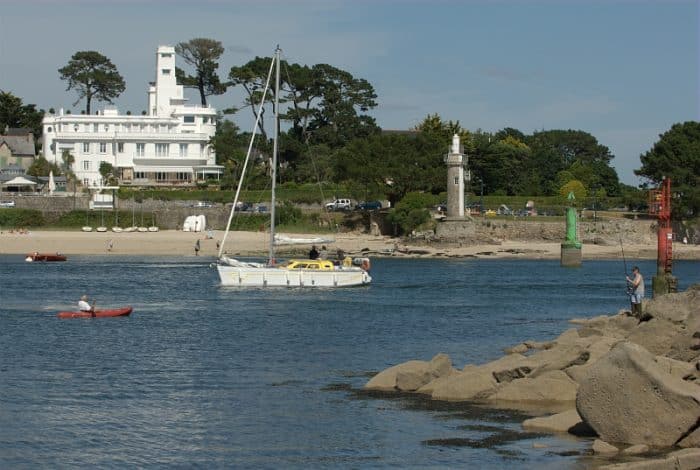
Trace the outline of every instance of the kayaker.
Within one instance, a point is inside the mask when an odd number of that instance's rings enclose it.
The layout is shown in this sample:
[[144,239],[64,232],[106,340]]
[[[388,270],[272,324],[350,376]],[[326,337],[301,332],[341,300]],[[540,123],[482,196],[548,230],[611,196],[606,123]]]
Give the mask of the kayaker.
[[95,311],[94,310],[94,306],[91,306],[88,302],[88,296],[86,295],[82,295],[79,302],[78,301],[78,306],[80,311],[91,312]]

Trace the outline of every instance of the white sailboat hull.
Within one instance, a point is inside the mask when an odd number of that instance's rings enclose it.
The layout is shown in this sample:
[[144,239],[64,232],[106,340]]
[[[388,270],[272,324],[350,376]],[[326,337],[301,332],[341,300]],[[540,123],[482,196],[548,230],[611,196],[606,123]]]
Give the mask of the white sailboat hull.
[[342,268],[333,271],[309,270],[292,270],[274,267],[252,267],[217,265],[218,271],[222,286],[249,287],[327,287],[331,288],[370,285],[372,277],[366,271],[358,267]]

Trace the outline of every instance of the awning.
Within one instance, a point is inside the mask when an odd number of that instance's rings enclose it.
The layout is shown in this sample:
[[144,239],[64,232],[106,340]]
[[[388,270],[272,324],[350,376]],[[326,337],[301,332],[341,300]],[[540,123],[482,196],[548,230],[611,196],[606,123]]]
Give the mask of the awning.
[[16,187],[25,186],[32,186],[37,184],[37,183],[20,176],[18,176],[2,184],[5,186],[18,186]]

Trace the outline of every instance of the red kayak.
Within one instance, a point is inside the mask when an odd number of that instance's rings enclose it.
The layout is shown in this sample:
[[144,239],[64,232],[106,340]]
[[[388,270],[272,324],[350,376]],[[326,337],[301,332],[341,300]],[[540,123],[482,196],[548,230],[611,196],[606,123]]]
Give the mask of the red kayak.
[[35,252],[27,255],[26,260],[27,262],[42,261],[47,262],[62,261],[66,261],[67,257],[59,253],[51,254],[53,253],[43,253]]
[[107,317],[128,316],[133,310],[131,306],[121,308],[97,310],[94,312],[81,311],[63,312],[59,312],[57,315],[58,318],[82,318],[103,317]]

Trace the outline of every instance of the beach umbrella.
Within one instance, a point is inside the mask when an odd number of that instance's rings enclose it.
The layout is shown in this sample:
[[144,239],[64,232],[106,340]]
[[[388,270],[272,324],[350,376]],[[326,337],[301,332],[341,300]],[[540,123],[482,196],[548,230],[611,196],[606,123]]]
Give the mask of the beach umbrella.
[[54,176],[52,171],[50,171],[49,175],[49,179],[48,184],[49,194],[53,195],[53,194],[56,189],[56,185],[54,180]]

